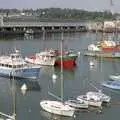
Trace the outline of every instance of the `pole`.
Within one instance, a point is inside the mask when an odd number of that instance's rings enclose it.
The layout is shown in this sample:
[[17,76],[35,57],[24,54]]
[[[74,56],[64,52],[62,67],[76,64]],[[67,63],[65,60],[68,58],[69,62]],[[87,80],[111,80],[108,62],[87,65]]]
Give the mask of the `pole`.
[[61,52],[61,99],[63,102],[63,96],[64,98],[63,93],[64,95],[63,91],[64,87],[63,82],[63,33],[62,31],[61,38],[61,42],[60,46]]

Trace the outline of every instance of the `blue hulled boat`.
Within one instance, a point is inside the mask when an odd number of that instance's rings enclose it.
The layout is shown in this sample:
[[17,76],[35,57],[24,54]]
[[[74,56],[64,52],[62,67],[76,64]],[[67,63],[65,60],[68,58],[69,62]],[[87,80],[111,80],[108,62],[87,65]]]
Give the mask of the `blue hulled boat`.
[[109,81],[102,83],[103,86],[113,89],[120,90],[120,81]]
[[20,52],[21,51],[15,50],[14,52],[9,55],[6,55],[0,56],[0,75],[9,77],[14,76],[16,78],[21,78],[34,79],[38,78],[40,74],[40,69],[41,67],[39,66],[26,63],[24,58],[22,56]]

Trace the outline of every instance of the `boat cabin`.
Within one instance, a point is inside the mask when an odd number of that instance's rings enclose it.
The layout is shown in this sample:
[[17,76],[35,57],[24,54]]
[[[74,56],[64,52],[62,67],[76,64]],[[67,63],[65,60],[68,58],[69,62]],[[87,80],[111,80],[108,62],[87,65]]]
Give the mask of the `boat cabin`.
[[19,52],[18,51],[16,52],[9,55],[11,56],[1,56],[0,59],[0,66],[2,67],[15,68],[22,68],[26,63]]

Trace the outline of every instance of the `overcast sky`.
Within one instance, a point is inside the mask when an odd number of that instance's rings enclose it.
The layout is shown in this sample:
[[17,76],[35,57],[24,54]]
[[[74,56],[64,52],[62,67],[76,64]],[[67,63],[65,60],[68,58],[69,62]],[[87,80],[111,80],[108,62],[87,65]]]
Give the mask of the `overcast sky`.
[[40,8],[48,8],[52,7],[57,8],[55,7],[60,8],[70,8],[81,9],[93,11],[99,11],[108,10],[112,10],[114,12],[120,12],[120,0],[112,0],[114,4],[114,6],[111,6],[110,3],[111,0],[0,0],[0,8],[16,8],[20,9],[27,8],[31,8],[35,9]]

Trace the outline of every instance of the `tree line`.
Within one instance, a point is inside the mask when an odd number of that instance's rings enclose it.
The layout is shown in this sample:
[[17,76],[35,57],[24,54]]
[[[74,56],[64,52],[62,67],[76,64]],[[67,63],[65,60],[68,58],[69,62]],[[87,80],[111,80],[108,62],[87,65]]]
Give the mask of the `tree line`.
[[109,11],[102,11],[104,12],[98,11],[89,11],[77,9],[73,9],[65,8],[64,9],[58,8],[46,8],[42,9],[35,9],[37,10],[31,9],[21,9],[23,10],[15,9],[0,9],[0,14],[6,14],[6,16],[8,16],[14,14],[18,14],[23,15],[20,13],[23,13],[28,16],[36,16],[40,18],[49,19],[54,19],[69,20],[111,20],[115,19],[116,15],[117,14],[113,14]]

